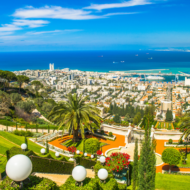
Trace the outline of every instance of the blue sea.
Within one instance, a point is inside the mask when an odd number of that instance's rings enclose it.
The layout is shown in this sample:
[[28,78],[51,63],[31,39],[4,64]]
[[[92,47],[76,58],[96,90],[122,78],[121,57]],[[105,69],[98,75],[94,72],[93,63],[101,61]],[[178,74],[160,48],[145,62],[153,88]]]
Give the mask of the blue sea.
[[[143,51],[137,50],[135,51],[68,51],[46,52],[0,52],[0,70],[8,70],[12,71],[19,70],[32,69],[34,70],[39,69],[43,70],[45,69],[49,69],[49,63],[54,63],[56,69],[61,69],[65,68],[76,69],[86,71],[96,71],[100,72],[119,71],[124,71],[128,72],[135,69],[135,72],[142,72],[141,70],[150,70],[148,71],[142,71],[148,73],[157,73],[161,71],[161,73],[176,73],[183,72],[190,73],[190,52],[182,52],[160,51]],[[161,70],[166,68],[168,70]]]

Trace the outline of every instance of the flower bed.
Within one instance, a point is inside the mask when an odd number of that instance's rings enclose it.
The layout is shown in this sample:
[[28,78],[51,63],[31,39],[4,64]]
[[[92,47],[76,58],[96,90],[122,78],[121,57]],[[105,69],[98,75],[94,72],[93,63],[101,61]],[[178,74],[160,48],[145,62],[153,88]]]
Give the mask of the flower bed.
[[110,169],[111,170],[116,172],[120,172],[125,168],[127,168],[130,163],[129,161],[130,157],[128,154],[124,153],[122,153],[118,152],[120,153],[115,152],[117,153],[112,153],[111,156],[106,158],[106,167],[107,165]]

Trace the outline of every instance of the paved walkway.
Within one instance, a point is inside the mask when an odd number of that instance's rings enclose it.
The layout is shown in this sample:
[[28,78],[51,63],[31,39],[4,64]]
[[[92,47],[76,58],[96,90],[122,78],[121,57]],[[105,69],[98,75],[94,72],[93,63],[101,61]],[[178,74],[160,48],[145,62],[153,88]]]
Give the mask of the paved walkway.
[[[53,174],[39,173],[35,173],[36,176],[41,177],[47,178],[53,181],[58,185],[60,186],[61,185],[65,183],[66,181],[71,175],[61,174]],[[87,177],[93,178],[95,177],[95,173],[90,169],[86,169],[87,171]]]

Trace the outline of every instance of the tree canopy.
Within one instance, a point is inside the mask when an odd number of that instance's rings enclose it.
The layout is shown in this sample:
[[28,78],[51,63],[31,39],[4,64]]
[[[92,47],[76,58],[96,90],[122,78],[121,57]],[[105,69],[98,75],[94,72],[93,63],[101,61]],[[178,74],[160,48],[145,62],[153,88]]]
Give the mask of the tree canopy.
[[21,88],[21,87],[23,83],[29,83],[30,80],[29,77],[22,75],[18,75],[17,78],[17,80],[19,84],[19,93]]

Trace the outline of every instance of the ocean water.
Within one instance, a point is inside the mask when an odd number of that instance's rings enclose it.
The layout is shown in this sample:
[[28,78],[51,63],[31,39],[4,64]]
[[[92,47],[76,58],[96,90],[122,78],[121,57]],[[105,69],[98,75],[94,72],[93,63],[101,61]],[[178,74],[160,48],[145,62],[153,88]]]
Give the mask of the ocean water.
[[142,72],[141,70],[150,70],[148,71],[143,71],[149,73],[157,73],[161,70],[161,73],[178,73],[183,72],[190,73],[190,52],[186,52],[148,51],[142,51],[138,50],[136,51],[69,51],[47,52],[0,52],[0,70],[8,70],[13,71],[17,70],[34,69],[49,69],[49,63],[54,63],[56,69],[61,69],[65,68],[76,69],[86,71],[96,71],[100,72],[119,71],[124,71],[128,72],[135,69],[135,72]]

